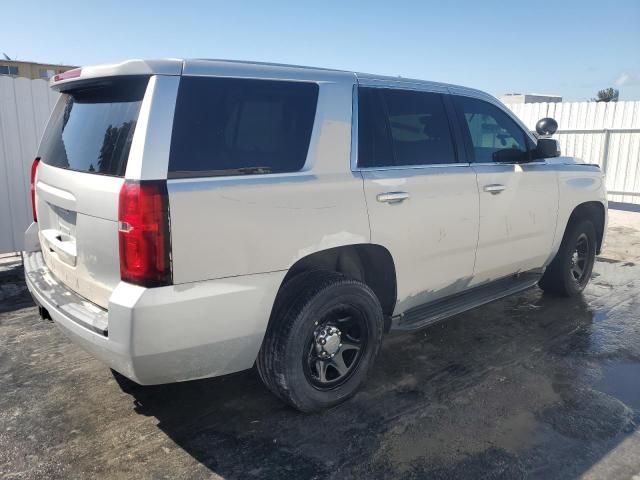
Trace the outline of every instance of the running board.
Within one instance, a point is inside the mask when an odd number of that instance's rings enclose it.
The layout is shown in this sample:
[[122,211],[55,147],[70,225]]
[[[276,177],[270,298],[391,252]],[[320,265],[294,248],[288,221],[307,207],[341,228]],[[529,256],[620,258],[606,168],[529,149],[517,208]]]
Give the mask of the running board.
[[540,280],[542,274],[538,271],[531,271],[517,275],[500,279],[484,285],[473,288],[465,292],[414,307],[399,315],[393,317],[391,330],[400,331],[409,331],[421,329],[452,316],[532,287]]

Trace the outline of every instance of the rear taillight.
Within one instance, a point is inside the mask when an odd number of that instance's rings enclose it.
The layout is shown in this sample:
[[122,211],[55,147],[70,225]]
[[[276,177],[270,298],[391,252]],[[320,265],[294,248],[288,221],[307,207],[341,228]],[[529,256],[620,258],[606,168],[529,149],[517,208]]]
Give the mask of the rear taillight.
[[169,216],[168,199],[166,181],[157,181],[128,181],[123,184],[119,197],[119,210],[118,217],[120,266],[121,280],[146,287],[154,287],[172,284],[172,279],[170,259]]
[[37,223],[36,199],[36,183],[35,185],[37,169],[40,161],[40,157],[34,158],[31,168],[30,187],[32,210],[33,221]]

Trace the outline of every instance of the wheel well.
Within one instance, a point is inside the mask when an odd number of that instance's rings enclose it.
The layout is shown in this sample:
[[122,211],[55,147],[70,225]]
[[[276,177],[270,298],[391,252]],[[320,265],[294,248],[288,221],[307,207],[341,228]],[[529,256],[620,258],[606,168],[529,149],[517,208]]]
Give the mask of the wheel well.
[[396,299],[396,275],[395,266],[391,255],[387,249],[379,245],[371,244],[357,244],[333,248],[313,253],[297,261],[289,270],[282,283],[283,285],[292,277],[302,272],[315,269],[337,271],[351,278],[361,281],[370,287],[379,299],[385,317],[390,317],[395,307]]
[[604,227],[605,215],[604,206],[602,203],[595,201],[583,203],[575,207],[568,221],[567,226],[573,224],[578,221],[585,220],[591,220],[594,224],[596,231],[596,242],[597,240],[596,251],[598,255],[601,251],[604,232]]

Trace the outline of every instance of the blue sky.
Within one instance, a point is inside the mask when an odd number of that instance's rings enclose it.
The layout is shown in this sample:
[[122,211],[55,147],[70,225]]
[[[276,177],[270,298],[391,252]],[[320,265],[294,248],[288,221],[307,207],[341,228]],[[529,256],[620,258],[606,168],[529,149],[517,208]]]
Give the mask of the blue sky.
[[194,57],[244,59],[320,66],[442,81],[476,87],[497,95],[509,92],[527,92],[559,94],[568,100],[589,100],[599,89],[611,86],[619,88],[622,100],[640,100],[640,0],[525,2],[487,0],[463,2],[399,1],[369,2],[330,1],[263,2],[171,1],[46,1],[14,0],[3,2],[0,51],[18,59],[76,64],[89,64],[114,62],[129,58]]

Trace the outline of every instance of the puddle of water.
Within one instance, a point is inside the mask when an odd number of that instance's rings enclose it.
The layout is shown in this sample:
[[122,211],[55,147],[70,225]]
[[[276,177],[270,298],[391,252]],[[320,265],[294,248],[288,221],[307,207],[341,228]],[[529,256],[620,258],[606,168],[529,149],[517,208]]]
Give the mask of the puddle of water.
[[640,411],[640,363],[630,362],[610,362],[603,367],[601,380],[595,386],[595,388],[616,398],[631,408],[636,411]]

